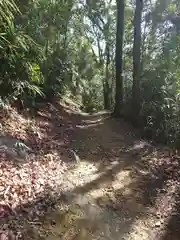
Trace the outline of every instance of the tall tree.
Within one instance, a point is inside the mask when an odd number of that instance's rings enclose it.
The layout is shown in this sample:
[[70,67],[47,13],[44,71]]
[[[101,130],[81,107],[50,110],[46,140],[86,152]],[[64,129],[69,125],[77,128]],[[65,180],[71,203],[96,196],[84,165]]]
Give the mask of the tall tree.
[[140,88],[139,83],[140,85],[141,65],[141,24],[143,5],[143,0],[136,0],[136,6],[134,18],[133,24],[134,22],[134,34],[133,53],[133,80],[132,99],[132,107],[134,120],[137,120],[137,116],[139,115],[140,107]]
[[[112,0],[105,1],[99,0],[95,2],[91,1],[88,1],[87,8],[88,6],[88,17],[92,25],[92,27],[90,27],[90,31],[93,32],[94,37],[93,40],[95,39],[97,43],[96,43],[98,51],[97,62],[98,60],[101,66],[103,76],[102,80],[104,103],[104,108],[106,109],[110,109],[111,107],[112,95],[112,66],[113,62],[112,59],[114,59],[114,49],[115,29],[114,27],[116,19],[115,15],[116,9],[116,7],[115,2],[114,4]],[[97,52],[96,50],[94,53]]]
[[123,74],[122,76],[123,70],[123,47],[124,29],[124,11],[125,5],[124,0],[118,0],[116,1],[117,5],[117,21],[116,40],[116,58],[115,56],[116,64],[116,83],[115,102],[114,112],[113,115],[115,116],[119,116],[121,113],[121,111],[123,103]]

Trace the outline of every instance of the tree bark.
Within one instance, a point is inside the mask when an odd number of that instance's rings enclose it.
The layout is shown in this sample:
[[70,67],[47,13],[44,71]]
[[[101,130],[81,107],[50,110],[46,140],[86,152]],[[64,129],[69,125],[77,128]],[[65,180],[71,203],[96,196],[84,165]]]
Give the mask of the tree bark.
[[105,80],[103,85],[104,89],[104,107],[107,111],[108,110],[110,109],[111,101],[111,93],[110,82],[109,84],[110,80],[109,72],[110,56],[110,49],[108,41],[106,44],[106,60],[105,75]]
[[136,0],[136,6],[134,18],[134,34],[133,53],[133,79],[132,98],[132,109],[134,121],[137,121],[138,119],[139,114],[140,110],[140,85],[141,65],[141,24],[142,14],[143,4],[143,0]]
[[123,47],[124,29],[124,9],[125,7],[124,0],[117,0],[117,21],[116,40],[116,55],[115,59],[116,63],[116,84],[115,101],[115,105],[113,115],[116,116],[120,116],[123,104],[123,75],[122,77],[123,69]]

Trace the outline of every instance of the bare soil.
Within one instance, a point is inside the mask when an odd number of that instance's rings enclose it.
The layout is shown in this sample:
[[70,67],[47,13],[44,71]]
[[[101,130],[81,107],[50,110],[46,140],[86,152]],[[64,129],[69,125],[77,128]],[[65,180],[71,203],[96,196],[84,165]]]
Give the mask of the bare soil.
[[11,111],[5,117],[3,112],[1,121],[6,133],[22,140],[35,151],[27,163],[17,163],[1,154],[0,190],[1,194],[0,210],[1,232],[1,239],[52,239],[73,240],[78,239],[107,240],[157,240],[180,239],[180,232],[179,193],[180,161],[178,156],[172,154],[170,150],[164,147],[154,146],[136,136],[134,129],[122,120],[111,118],[109,113],[103,112],[98,114],[90,115],[79,112],[66,105],[55,104],[47,106],[39,112],[35,118],[28,118]]

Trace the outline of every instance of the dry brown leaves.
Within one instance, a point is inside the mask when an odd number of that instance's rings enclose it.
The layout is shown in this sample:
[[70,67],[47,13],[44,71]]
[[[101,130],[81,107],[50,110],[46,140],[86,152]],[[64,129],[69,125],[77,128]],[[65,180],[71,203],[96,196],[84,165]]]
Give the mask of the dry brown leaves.
[[[53,198],[60,195],[62,190],[61,187],[63,179],[62,177],[68,166],[68,160],[64,153],[63,143],[64,145],[64,139],[67,141],[68,136],[64,134],[65,130],[68,132],[70,128],[62,129],[62,134],[55,131],[54,127],[48,118],[42,117],[39,119],[28,119],[20,115],[13,109],[9,109],[9,110],[1,114],[0,118],[4,133],[9,134],[14,137],[22,140],[31,147],[35,153],[29,156],[29,161],[22,163],[17,162],[13,159],[9,159],[1,150],[0,155],[0,227],[0,239],[21,239],[22,235],[18,230],[20,225],[17,226],[15,222],[19,221],[18,218],[24,213],[28,215],[27,219],[33,219],[42,216],[45,212],[46,206],[44,205],[52,204]],[[16,226],[12,233],[12,221],[10,221],[11,217],[17,221],[13,222]],[[61,138],[65,135],[67,137]]]

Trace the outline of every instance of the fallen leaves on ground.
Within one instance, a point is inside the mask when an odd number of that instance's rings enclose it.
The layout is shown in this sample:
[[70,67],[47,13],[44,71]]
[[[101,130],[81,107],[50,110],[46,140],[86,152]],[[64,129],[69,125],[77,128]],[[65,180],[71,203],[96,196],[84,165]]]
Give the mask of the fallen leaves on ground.
[[[165,154],[160,148],[156,157],[142,149],[136,149],[137,153],[136,155],[126,153],[128,143],[124,133],[117,136],[111,129],[111,136],[105,136],[106,129],[102,129],[96,138],[96,124],[82,136],[73,135],[76,130],[76,127],[87,123],[80,118],[70,113],[70,109],[66,114],[63,109],[59,109],[52,105],[48,105],[41,110],[35,118],[28,117],[18,114],[15,110],[10,108],[0,114],[0,118],[3,131],[3,134],[8,134],[17,139],[22,141],[34,151],[29,156],[28,161],[23,162],[19,162],[9,158],[2,150],[0,153],[0,239],[27,239],[27,230],[29,239],[37,234],[39,239],[46,239],[46,235],[40,238],[41,232],[42,217],[56,204],[62,192],[66,191],[63,176],[75,160],[76,153],[73,149],[69,148],[69,143],[75,143],[84,155],[100,160],[98,174],[105,173],[111,169],[114,160],[118,166],[119,161],[123,161],[120,156],[125,159],[131,161],[131,169],[127,170],[129,179],[133,177],[133,185],[130,181],[123,190],[104,187],[102,199],[99,198],[100,203],[109,207],[114,206],[115,212],[118,208],[129,209],[136,214],[144,208],[149,207],[153,204],[153,212],[159,220],[155,223],[154,227],[160,227],[162,218],[168,218],[171,214],[177,210],[177,205],[180,193],[179,185],[180,175],[180,160],[178,156]],[[106,179],[112,183],[112,176],[108,175]],[[139,158],[139,162],[134,161],[138,154],[140,150]],[[151,204],[147,203],[145,200],[147,194]],[[87,172],[85,168],[82,175],[84,179]],[[116,174],[116,169],[112,172],[112,174]],[[91,133],[94,128],[94,134]]]
[[[72,153],[68,149],[64,148],[65,140],[67,143],[69,135],[73,132],[73,128],[70,124],[66,125],[58,118],[55,123],[58,123],[58,126],[52,124],[51,120],[47,118],[46,112],[42,113],[45,114],[37,119],[26,118],[20,115],[13,109],[9,109],[1,115],[1,122],[3,130],[3,134],[8,134],[15,138],[25,142],[27,145],[31,147],[34,153],[29,156],[28,161],[23,162],[19,162],[14,159],[10,159],[3,151],[0,151],[0,220],[2,233],[0,233],[0,239],[12,239],[8,236],[12,235],[11,227],[8,223],[13,223],[8,219],[15,219],[19,217],[21,213],[28,215],[28,219],[30,220],[41,217],[45,213],[45,209],[48,208],[48,205],[52,205],[53,199],[61,195],[62,190],[61,187],[63,180],[62,176],[67,171],[69,164],[73,159]],[[64,126],[58,134],[54,128],[55,127]],[[18,240],[18,233],[20,226],[14,232]],[[53,118],[57,118],[56,114]]]

